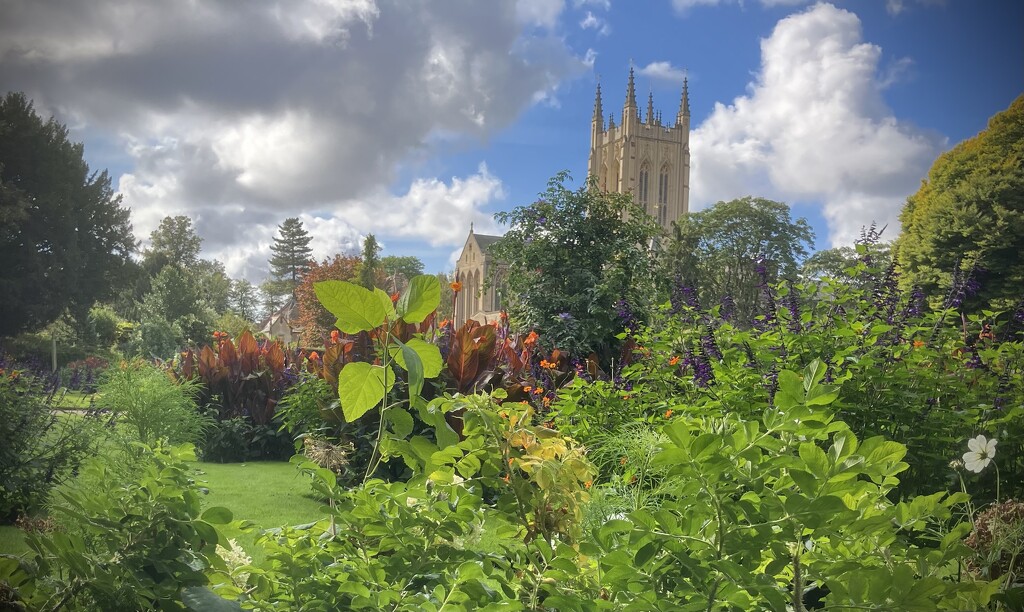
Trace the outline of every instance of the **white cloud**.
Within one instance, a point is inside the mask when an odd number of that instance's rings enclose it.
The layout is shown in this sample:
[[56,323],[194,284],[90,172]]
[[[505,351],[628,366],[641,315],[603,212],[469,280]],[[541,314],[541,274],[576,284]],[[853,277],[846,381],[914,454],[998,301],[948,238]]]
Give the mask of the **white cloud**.
[[608,35],[611,31],[609,24],[606,20],[595,15],[592,11],[587,11],[585,16],[579,23],[580,27],[585,30],[589,29],[593,29],[600,35]]
[[797,202],[821,202],[833,245],[849,243],[871,220],[898,230],[898,214],[907,196],[914,192],[946,141],[897,119],[882,98],[883,79],[879,74],[880,47],[863,41],[859,18],[852,13],[827,4],[820,4],[779,21],[769,38],[761,40],[762,66],[747,95],[738,97],[728,106],[718,103],[711,114],[693,133],[692,202],[696,210],[713,202],[751,194]]
[[515,7],[517,17],[521,23],[550,29],[554,29],[565,6],[564,0],[517,0]]
[[[250,0],[241,4],[225,0],[152,3],[129,0],[7,2],[0,25],[0,90],[23,90],[42,109],[102,140],[104,148],[119,150],[119,188],[132,212],[137,236],[144,239],[166,214],[190,214],[204,240],[204,257],[238,251],[232,269],[246,268],[255,256],[246,255],[266,234],[242,235],[240,224],[272,228],[290,215],[345,219],[340,235],[413,236],[450,243],[439,228],[422,233],[432,223],[401,212],[403,206],[437,209],[430,198],[440,194],[480,206],[480,197],[497,198],[501,182],[485,171],[447,183],[425,178],[400,198],[387,194],[400,166],[415,178],[418,164],[443,142],[485,140],[512,123],[532,103],[557,104],[556,92],[562,80],[586,72],[591,58],[577,56],[555,32],[565,0],[523,0],[518,3],[382,0]],[[360,203],[373,201],[372,215]]]
[[672,66],[671,62],[663,61],[649,63],[637,72],[642,76],[681,84],[688,74],[685,69]]
[[611,9],[611,0],[573,0],[573,6],[578,9],[585,6],[590,6],[607,11]]

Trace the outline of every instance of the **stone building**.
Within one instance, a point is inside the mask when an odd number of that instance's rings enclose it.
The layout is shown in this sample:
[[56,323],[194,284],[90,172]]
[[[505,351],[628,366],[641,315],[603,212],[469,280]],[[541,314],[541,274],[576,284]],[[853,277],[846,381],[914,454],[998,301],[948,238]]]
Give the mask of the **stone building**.
[[673,223],[688,211],[690,167],[690,150],[689,145],[690,115],[687,83],[684,79],[679,108],[673,124],[667,125],[663,122],[661,113],[654,110],[653,93],[649,94],[645,117],[640,114],[635,95],[634,73],[631,68],[620,122],[617,126],[613,114],[609,114],[607,124],[604,120],[600,83],[597,87],[592,122],[588,174],[597,179],[598,187],[607,191],[632,194],[635,202],[655,218],[667,232]]
[[[500,278],[500,267],[489,253],[489,247],[501,237],[475,233],[472,225],[461,255],[456,265],[456,279],[463,285],[456,301],[454,321],[456,328],[461,327],[470,318],[484,324],[495,320],[503,307]],[[493,273],[495,277],[494,282],[488,282]]]
[[[684,79],[679,107],[674,122],[669,125],[663,121],[661,113],[654,110],[653,93],[648,96],[646,114],[642,115],[636,101],[634,72],[631,67],[620,123],[616,124],[614,114],[609,114],[607,124],[604,120],[600,83],[597,87],[592,120],[588,175],[596,178],[598,188],[612,192],[627,193],[668,232],[673,223],[689,211],[690,150],[689,146],[690,118],[688,82]],[[489,254],[488,248],[501,237],[474,233],[472,226],[456,268],[456,276],[463,287],[456,304],[455,325],[460,326],[471,318],[483,323],[492,321],[499,315],[502,305],[500,267]],[[493,271],[497,272],[497,282],[487,283]]]

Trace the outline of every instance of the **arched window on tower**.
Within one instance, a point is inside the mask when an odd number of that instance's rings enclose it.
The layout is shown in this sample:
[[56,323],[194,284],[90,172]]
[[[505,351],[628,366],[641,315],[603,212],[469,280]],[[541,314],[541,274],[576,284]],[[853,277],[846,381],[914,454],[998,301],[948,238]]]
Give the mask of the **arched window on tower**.
[[639,203],[646,212],[651,213],[649,199],[649,169],[646,161],[641,167],[639,175],[638,187]]
[[663,165],[659,174],[658,193],[658,217],[659,223],[663,226],[667,224],[667,212],[669,181],[669,165]]

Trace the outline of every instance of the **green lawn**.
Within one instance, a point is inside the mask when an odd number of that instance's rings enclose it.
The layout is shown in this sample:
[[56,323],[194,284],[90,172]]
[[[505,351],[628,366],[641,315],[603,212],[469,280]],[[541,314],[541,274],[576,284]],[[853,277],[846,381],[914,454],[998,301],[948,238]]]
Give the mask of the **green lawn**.
[[[253,462],[237,464],[197,463],[192,465],[202,472],[201,479],[207,481],[210,491],[204,502],[206,506],[224,506],[231,510],[235,519],[244,519],[252,522],[262,528],[269,528],[313,522],[325,517],[325,513],[320,510],[322,503],[312,497],[308,478],[302,475],[294,465],[286,462]],[[232,535],[256,561],[263,557],[253,544],[257,534],[251,532]]]
[[12,525],[4,525],[0,527],[0,554],[13,554],[18,555],[29,550],[24,541],[24,534],[20,529]]

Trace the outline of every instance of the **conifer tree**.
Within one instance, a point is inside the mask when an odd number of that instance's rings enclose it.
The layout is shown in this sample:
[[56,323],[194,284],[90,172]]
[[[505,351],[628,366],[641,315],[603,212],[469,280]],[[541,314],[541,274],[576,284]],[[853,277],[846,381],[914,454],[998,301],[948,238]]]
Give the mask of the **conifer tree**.
[[303,274],[309,270],[312,252],[309,244],[312,238],[304,228],[301,221],[297,218],[288,218],[279,227],[279,236],[275,237],[271,248],[273,255],[269,261],[277,295],[291,294],[299,283]]
[[380,247],[373,234],[368,234],[364,240],[362,256],[362,261],[359,273],[359,284],[369,289],[373,289],[376,285],[377,275],[381,265],[379,254]]

